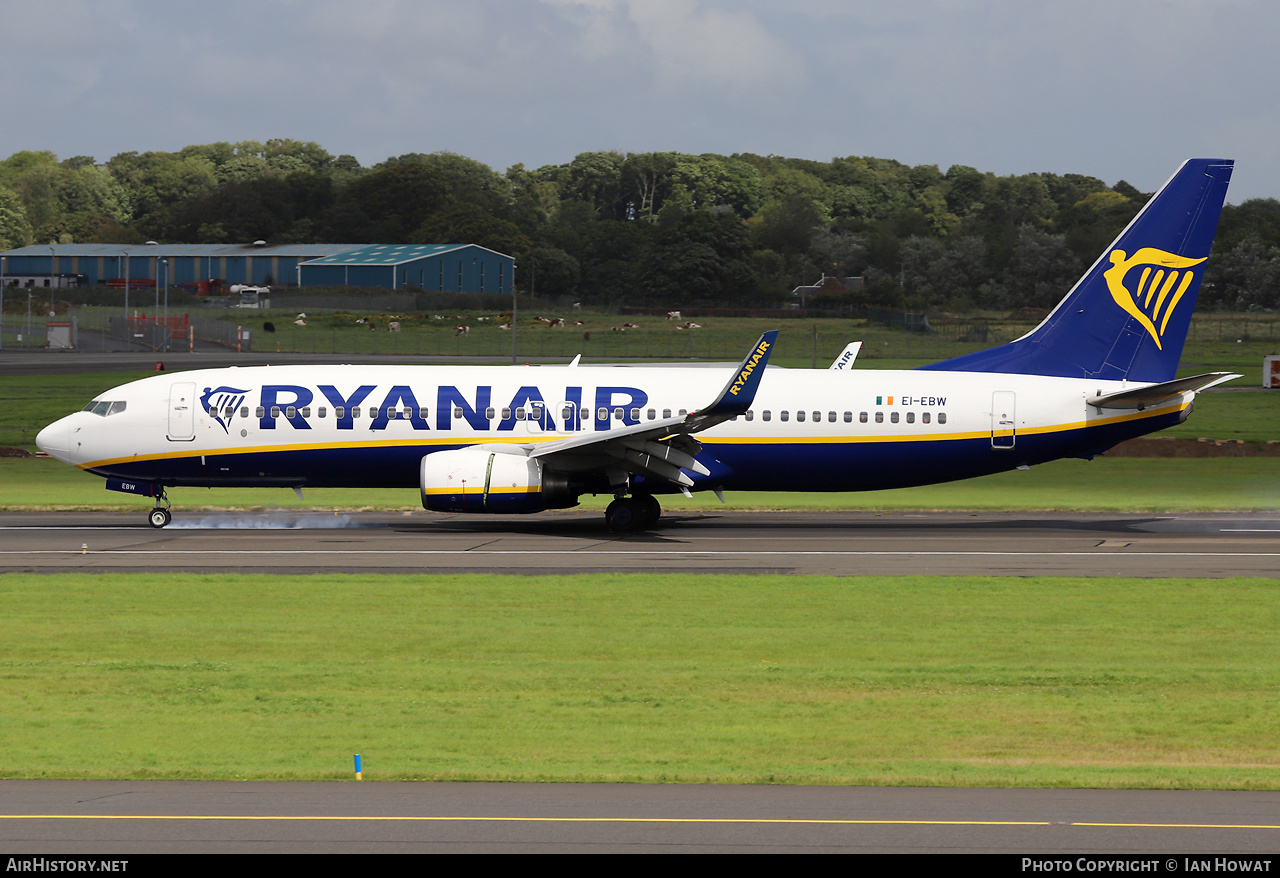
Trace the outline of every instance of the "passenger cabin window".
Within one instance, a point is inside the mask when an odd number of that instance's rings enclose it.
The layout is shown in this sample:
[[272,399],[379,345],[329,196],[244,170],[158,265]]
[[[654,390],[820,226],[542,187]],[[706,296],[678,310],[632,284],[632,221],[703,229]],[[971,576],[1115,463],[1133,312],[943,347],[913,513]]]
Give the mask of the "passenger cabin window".
[[929,424],[931,419],[931,414],[928,412],[924,412],[922,415],[922,423]]
[[890,414],[890,421],[895,424],[899,422],[900,418],[899,413],[895,411]]
[[789,419],[789,410],[782,410],[779,415],[781,421],[786,423]]
[[806,413],[802,410],[796,412],[796,418],[797,422],[804,422],[806,419]]
[[865,410],[859,413],[859,423],[868,423],[868,414]]
[[938,424],[945,424],[947,421],[947,417],[945,412],[939,412],[938,415]]
[[764,410],[762,413],[762,421],[767,422],[771,422],[772,414],[770,410]]
[[884,422],[884,413],[878,410],[875,414],[875,423],[880,424]]
[[915,412],[908,412],[906,416],[906,423],[910,424],[915,422]]

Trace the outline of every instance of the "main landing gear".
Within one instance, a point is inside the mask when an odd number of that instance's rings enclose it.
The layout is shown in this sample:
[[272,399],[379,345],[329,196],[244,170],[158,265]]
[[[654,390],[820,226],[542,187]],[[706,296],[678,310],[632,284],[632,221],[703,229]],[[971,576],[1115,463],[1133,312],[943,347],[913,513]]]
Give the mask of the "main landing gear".
[[648,494],[639,494],[628,497],[620,496],[610,503],[605,512],[606,521],[610,530],[616,532],[635,532],[645,530],[655,525],[661,514],[661,506],[653,496]]
[[162,528],[168,525],[172,518],[170,510],[171,505],[162,487],[160,492],[156,497],[156,504],[149,514],[148,519],[149,524],[154,528]]

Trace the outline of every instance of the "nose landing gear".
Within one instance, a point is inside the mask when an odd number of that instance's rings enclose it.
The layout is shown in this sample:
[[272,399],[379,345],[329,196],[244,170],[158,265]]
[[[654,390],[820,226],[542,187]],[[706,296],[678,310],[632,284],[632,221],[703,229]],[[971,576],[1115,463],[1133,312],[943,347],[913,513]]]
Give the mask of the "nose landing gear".
[[151,511],[148,516],[148,523],[154,528],[162,528],[168,525],[172,518],[170,510],[171,504],[162,488],[156,496],[156,505]]

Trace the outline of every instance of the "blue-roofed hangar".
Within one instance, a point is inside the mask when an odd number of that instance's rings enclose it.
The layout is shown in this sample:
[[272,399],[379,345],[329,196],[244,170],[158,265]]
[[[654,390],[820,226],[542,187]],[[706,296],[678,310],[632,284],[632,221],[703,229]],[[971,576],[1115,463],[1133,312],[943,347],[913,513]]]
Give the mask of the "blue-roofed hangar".
[[355,286],[397,289],[408,287],[431,291],[503,293],[510,294],[514,275],[514,258],[476,245],[372,245],[326,256],[300,263],[301,286]]
[[473,244],[423,245],[298,244],[292,245],[53,244],[36,245],[0,252],[5,286],[63,287],[80,284],[97,285],[148,282],[176,286],[218,278],[229,284],[374,287],[472,293],[512,293],[514,258]]

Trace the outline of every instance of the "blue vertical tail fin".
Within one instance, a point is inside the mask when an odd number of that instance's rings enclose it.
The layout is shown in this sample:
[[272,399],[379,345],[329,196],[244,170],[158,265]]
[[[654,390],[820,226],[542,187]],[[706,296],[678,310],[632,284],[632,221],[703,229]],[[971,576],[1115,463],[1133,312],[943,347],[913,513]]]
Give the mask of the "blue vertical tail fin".
[[1030,333],[1008,344],[923,367],[930,370],[1021,373],[1036,375],[1161,382],[1174,378],[1233,168],[1231,159],[1192,159],[1185,162],[1112,243],[1043,322]]

